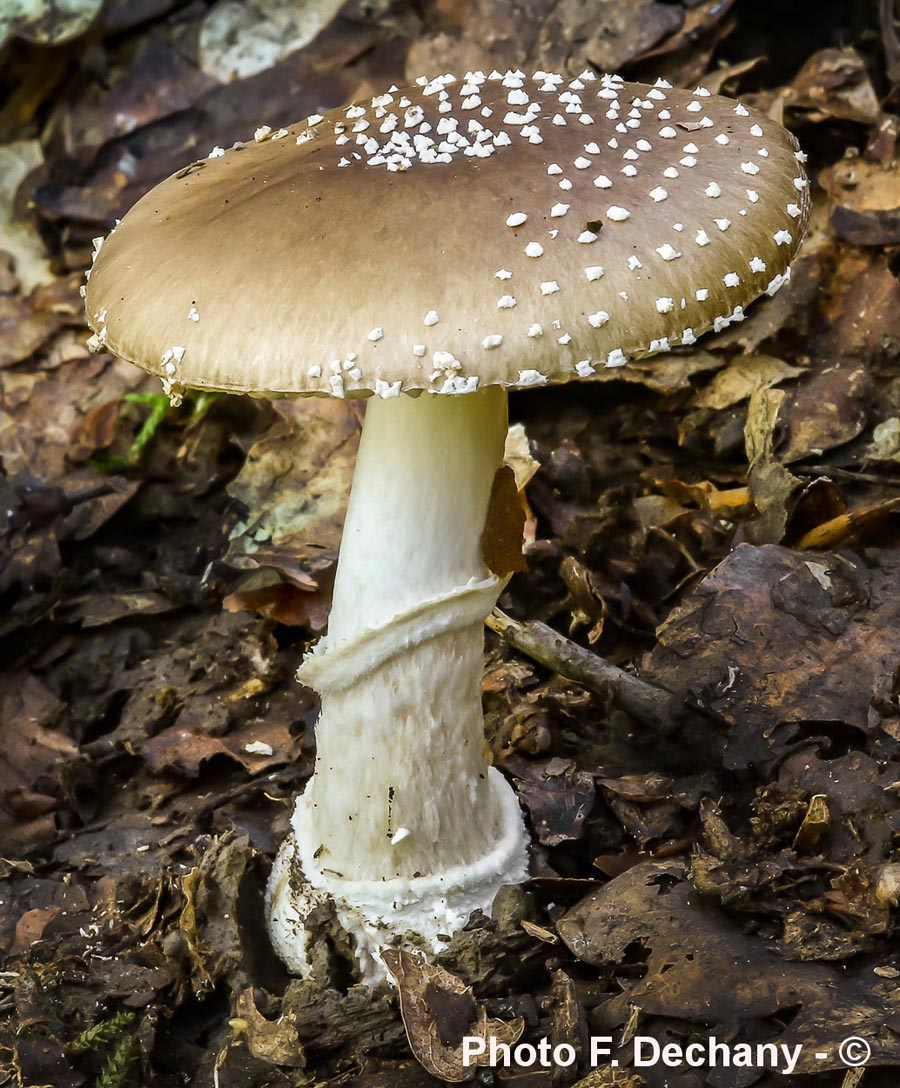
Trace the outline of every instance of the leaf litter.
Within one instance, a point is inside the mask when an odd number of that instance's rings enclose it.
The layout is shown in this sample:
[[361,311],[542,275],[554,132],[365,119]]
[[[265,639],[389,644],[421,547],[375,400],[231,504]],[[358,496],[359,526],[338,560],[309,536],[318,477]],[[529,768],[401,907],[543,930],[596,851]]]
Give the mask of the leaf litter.
[[[736,1040],[797,1042],[829,1052],[826,1063],[800,1065],[805,1084],[838,1084],[837,1042],[856,1031],[877,1046],[864,1085],[892,1085],[900,1061],[896,942],[900,893],[900,656],[897,643],[900,420],[895,41],[869,7],[825,2],[811,28],[783,5],[641,0],[626,4],[395,3],[319,5],[273,36],[286,5],[253,4],[249,55],[228,43],[234,5],[94,4],[20,28],[0,76],[0,368],[0,717],[4,730],[0,790],[0,1065],[7,1084],[296,1085],[414,1088],[479,1077],[496,1085],[662,1086],[661,1071],[588,1067],[585,1033],[650,1033],[673,1042],[720,1029]],[[475,916],[434,965],[395,955],[395,987],[363,988],[337,972],[329,989],[285,976],[259,924],[267,869],[314,758],[315,697],[291,679],[298,658],[323,630],[362,410],[337,402],[192,398],[166,412],[153,383],[134,368],[88,351],[77,288],[95,238],[155,182],[212,148],[432,70],[497,67],[620,67],[629,75],[728,90],[787,120],[810,153],[816,205],[812,230],[787,288],[696,351],[679,351],[580,386],[512,397],[520,504],[508,476],[498,480],[485,553],[498,571],[517,570],[499,602],[507,621],[488,635],[484,694],[489,744],[528,812],[534,838],[531,882],[500,895],[492,919]],[[580,1060],[569,1070],[461,1070],[460,1032],[573,1044]],[[752,1082],[682,1067],[678,1088]],[[758,1071],[754,1085],[785,1084],[780,1074]],[[526,570],[514,545],[526,521]]]

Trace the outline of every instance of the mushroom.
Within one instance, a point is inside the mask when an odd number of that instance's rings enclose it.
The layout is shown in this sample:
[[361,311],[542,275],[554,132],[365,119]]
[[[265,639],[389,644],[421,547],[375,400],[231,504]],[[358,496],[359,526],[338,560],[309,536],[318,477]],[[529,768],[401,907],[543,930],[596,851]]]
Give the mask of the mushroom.
[[693,344],[702,333],[744,319],[744,306],[785,284],[808,219],[808,186],[795,140],[780,125],[726,98],[586,73],[577,78],[513,71],[426,80],[276,131],[260,127],[252,142],[214,150],[143,196],[101,247],[86,289],[86,305],[97,343],[157,374],[174,398],[187,386],[273,396],[306,394],[369,398],[338,565],[328,634],[300,666],[298,677],[321,694],[316,770],[297,806],[271,876],[267,911],[273,944],[292,972],[311,973],[313,937],[323,918],[337,919],[362,976],[378,977],[382,947],[400,943],[434,952],[477,908],[488,909],[499,886],[527,876],[527,836],[514,792],[487,758],[480,701],[484,621],[504,582],[484,567],[479,544],[507,427],[507,391],[584,378],[647,354]]

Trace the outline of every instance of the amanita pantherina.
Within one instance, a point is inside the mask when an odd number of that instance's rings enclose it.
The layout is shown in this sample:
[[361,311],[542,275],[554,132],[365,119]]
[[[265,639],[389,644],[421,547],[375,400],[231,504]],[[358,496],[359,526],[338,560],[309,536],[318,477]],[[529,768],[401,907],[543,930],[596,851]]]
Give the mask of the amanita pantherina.
[[480,703],[484,619],[502,586],[481,560],[479,541],[506,431],[506,390],[575,379],[683,344],[743,318],[743,306],[785,283],[808,218],[808,188],[796,143],[780,125],[707,91],[629,84],[614,76],[478,73],[424,81],[274,132],[260,128],[251,143],[213,152],[157,186],[134,207],[103,245],[86,290],[87,309],[97,343],[159,375],[173,397],[185,386],[271,395],[370,396],[337,573],[329,633],[300,667],[299,678],[322,693],[316,772],[297,805],[270,882],[270,929],[276,949],[293,971],[309,974],[317,904],[331,903],[363,975],[377,976],[379,948],[398,942],[434,950],[478,907],[488,909],[498,886],[526,876],[526,835],[515,795],[486,759]]

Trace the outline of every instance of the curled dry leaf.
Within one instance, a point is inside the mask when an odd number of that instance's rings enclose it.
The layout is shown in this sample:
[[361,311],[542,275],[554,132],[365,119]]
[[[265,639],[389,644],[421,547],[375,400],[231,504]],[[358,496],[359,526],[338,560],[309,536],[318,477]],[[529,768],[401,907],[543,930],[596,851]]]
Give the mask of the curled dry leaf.
[[831,825],[831,818],[828,806],[828,800],[825,795],[817,794],[811,798],[802,822],[798,830],[793,843],[795,849],[807,851],[812,851],[818,846],[821,840],[828,832]]
[[423,957],[403,950],[391,949],[383,953],[384,963],[397,983],[401,1013],[413,1054],[428,1072],[442,1080],[452,1083],[461,1083],[474,1079],[480,1062],[477,1056],[467,1064],[463,1064],[462,1038],[467,1037],[494,1039],[499,1043],[511,1045],[518,1041],[524,1029],[524,1021],[518,1018],[509,1022],[489,1019],[484,1007],[476,1003],[471,988],[449,972],[426,961]]
[[699,408],[725,409],[746,400],[757,390],[771,387],[798,376],[803,373],[802,369],[777,358],[759,353],[737,355],[725,368],[718,372],[708,384],[693,397],[692,405]]
[[306,626],[316,633],[325,629],[330,608],[330,593],[321,590],[312,579],[308,579],[308,586],[302,587],[294,581],[283,580],[273,571],[255,572],[234,591],[223,599],[222,605],[228,612],[251,611],[269,617],[286,626]]
[[776,429],[780,410],[785,396],[783,391],[759,387],[751,396],[745,428],[745,448],[750,467],[748,479],[751,498],[759,516],[746,526],[746,538],[756,544],[777,543],[783,539],[789,514],[789,502],[801,486],[800,480],[787,470],[774,455]]
[[878,99],[871,82],[863,58],[852,48],[826,48],[812,55],[787,87],[781,90],[786,106],[804,111],[812,121],[824,121],[834,118],[868,124],[875,123],[879,114]]
[[500,577],[505,577],[515,572],[527,569],[523,546],[526,512],[517,484],[514,470],[505,464],[498,469],[493,481],[487,516],[481,539],[482,558],[489,570]]

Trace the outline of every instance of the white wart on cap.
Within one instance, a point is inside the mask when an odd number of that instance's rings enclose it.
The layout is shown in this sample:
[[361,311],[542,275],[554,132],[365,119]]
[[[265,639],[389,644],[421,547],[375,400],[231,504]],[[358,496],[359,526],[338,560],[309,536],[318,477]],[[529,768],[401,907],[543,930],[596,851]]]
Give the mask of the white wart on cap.
[[479,73],[439,77],[275,131],[258,130],[254,141],[212,154],[161,183],[135,206],[102,246],[87,287],[87,310],[95,332],[107,348],[178,385],[261,393],[393,396],[410,389],[462,394],[488,384],[520,387],[589,377],[598,370],[680,345],[741,318],[748,303],[784,284],[809,218],[808,186],[796,142],[783,127],[729,99],[658,83],[653,88],[587,72],[574,81],[548,73]]

